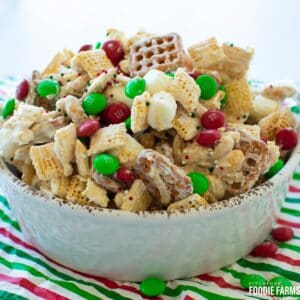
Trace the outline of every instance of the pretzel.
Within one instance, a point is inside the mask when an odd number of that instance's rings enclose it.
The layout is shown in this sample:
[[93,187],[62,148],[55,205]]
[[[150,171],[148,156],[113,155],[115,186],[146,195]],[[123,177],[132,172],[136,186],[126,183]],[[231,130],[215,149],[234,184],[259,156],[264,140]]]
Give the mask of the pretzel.
[[233,194],[240,194],[245,192],[252,188],[258,179],[260,175],[266,170],[268,162],[269,151],[267,145],[262,141],[254,138],[246,133],[247,132],[240,131],[241,138],[239,147],[243,152],[245,157],[242,168],[243,176],[241,182],[236,182],[228,185],[228,191]]
[[63,168],[60,162],[57,158],[54,151],[54,142],[39,146],[31,146],[30,151],[30,156],[37,175],[40,180],[50,180],[54,178],[62,176],[63,172]]
[[235,80],[225,85],[227,95],[227,99],[224,111],[228,122],[244,123],[247,119],[250,112],[253,111],[253,102],[251,94],[248,83],[245,77],[240,79]]
[[138,96],[135,97],[132,104],[131,113],[131,129],[133,133],[135,133],[143,131],[147,129],[148,125],[147,119],[147,115],[148,111],[147,102],[150,103],[150,95],[148,92],[144,92],[142,95]]
[[172,123],[173,124],[173,128],[177,131],[178,135],[185,140],[185,141],[190,140],[196,136],[200,128],[199,123],[199,119],[194,117],[194,118],[190,117],[183,109],[179,108],[178,107],[176,115]]
[[138,179],[136,180],[135,180],[130,189],[126,194],[124,191],[123,195],[120,208],[123,210],[134,212],[144,211],[147,210],[150,205],[152,201],[152,198],[142,180]]
[[53,178],[51,181],[51,193],[63,199],[66,197],[67,193],[70,183],[70,178],[65,176],[59,176],[61,177]]
[[258,139],[260,139],[260,132],[261,130],[259,126],[257,125],[252,125],[236,123],[228,123],[228,128],[233,129],[241,130],[244,131],[249,134]]
[[111,177],[102,175],[96,172],[93,172],[93,178],[96,183],[103,188],[108,191],[115,193],[117,193],[123,190],[123,189],[122,185],[113,178]]
[[266,97],[277,101],[281,101],[288,97],[289,97],[293,96],[296,92],[295,88],[291,87],[293,86],[281,85],[268,85],[267,88],[266,86],[262,92],[262,95]]
[[74,203],[81,204],[89,204],[88,199],[83,193],[86,187],[86,180],[80,176],[78,175],[73,175],[71,179],[70,184],[68,188],[66,196],[66,200],[67,200]]
[[144,147],[128,134],[125,135],[125,140],[124,144],[109,151],[109,153],[115,156],[119,159],[120,163],[128,168],[130,168],[134,167],[137,158],[140,153],[144,148]]
[[199,87],[191,76],[180,67],[175,73],[174,79],[171,84],[169,90],[176,100],[176,101],[180,103],[187,112],[191,113],[195,111],[199,103],[200,92],[201,92]]
[[214,65],[223,61],[226,57],[224,52],[222,48],[218,44],[216,38],[212,37],[208,39],[197,44],[193,45],[188,48],[188,52],[193,60],[194,66],[197,71],[204,69],[212,65]]
[[153,70],[149,70],[145,75],[144,78],[146,82],[146,86],[147,90],[150,94],[154,94],[158,92],[165,91],[169,91],[169,88],[172,81],[172,79],[163,72],[159,70],[151,69]]
[[132,77],[137,76],[141,76],[145,75],[148,71],[152,69],[156,69],[162,71],[171,71],[183,66],[184,52],[182,47],[182,43],[181,39],[179,35],[175,33],[171,33],[166,35],[146,38],[137,40],[130,48],[129,59],[130,63],[129,68],[130,74]]
[[204,198],[197,194],[193,194],[182,200],[172,203],[167,207],[167,211],[182,210],[192,208],[199,208],[197,207],[208,205],[208,203]]
[[110,200],[107,195],[107,191],[96,184],[95,183],[93,180],[89,179],[88,179],[85,190],[83,191],[82,195],[88,198],[88,200],[92,202],[101,207],[107,207]]
[[62,65],[69,66],[70,64],[71,59],[74,55],[74,54],[71,50],[65,49],[64,49],[60,52],[59,52],[55,55],[47,66],[42,73],[42,76],[46,76],[54,73],[58,73],[59,72]]
[[151,99],[150,105],[148,109],[147,121],[150,126],[158,131],[160,131],[172,128],[172,122],[175,117],[176,113],[177,105],[175,100],[173,96],[166,92],[160,92],[153,95]]
[[91,138],[90,147],[88,151],[89,156],[110,150],[115,149],[113,148],[119,147],[125,144],[126,140],[126,128],[124,123],[119,123],[121,124],[112,124],[106,127],[102,128],[99,129]]
[[75,148],[77,136],[76,131],[76,127],[74,123],[70,123],[68,126],[61,128],[57,130],[54,136],[54,150],[57,157],[63,166],[64,171],[63,172],[65,176],[69,176],[72,174],[73,170],[71,163],[73,161],[75,153]]
[[72,67],[79,71],[84,71],[88,74],[91,79],[97,77],[102,71],[107,70],[114,67],[111,62],[106,55],[104,51],[100,49],[101,50],[94,50],[84,51],[80,52],[73,57],[71,63]]
[[192,186],[190,178],[186,176],[184,172],[177,166],[171,163],[169,159],[157,152],[153,150],[149,149],[145,149],[141,151],[141,152],[137,160],[136,167],[136,172],[144,182],[148,189],[151,194],[163,204],[166,205],[172,202],[176,201],[181,200],[192,194]]
[[105,88],[109,81],[113,79],[116,74],[116,72],[115,68],[111,68],[106,71],[102,73],[97,77],[92,80],[90,85],[87,90],[87,94],[94,93],[100,93]]
[[272,140],[275,138],[276,134],[280,129],[285,128],[293,128],[296,126],[296,122],[294,117],[290,110],[288,109],[287,109],[282,112],[275,112],[264,118],[259,121],[258,125],[260,126],[261,130],[261,135],[264,137],[268,138],[268,140]]
[[218,90],[214,97],[211,98],[207,100],[202,100],[201,98],[199,102],[207,109],[220,109],[221,107],[221,101],[224,97],[225,96],[225,92],[221,90]]
[[81,105],[81,104],[80,100],[73,96],[69,95],[68,97],[62,98],[56,102],[56,109],[66,113],[73,123],[77,125],[81,123],[87,119],[88,117],[85,113]]
[[77,138],[75,148],[75,160],[78,174],[83,177],[87,177],[89,174],[89,163],[88,159],[87,150],[83,143],[79,140]]
[[279,111],[280,108],[278,103],[275,101],[271,99],[265,97],[261,95],[256,95],[253,101],[253,111],[251,111],[250,117],[252,121],[257,123],[259,120],[271,114],[271,113]]

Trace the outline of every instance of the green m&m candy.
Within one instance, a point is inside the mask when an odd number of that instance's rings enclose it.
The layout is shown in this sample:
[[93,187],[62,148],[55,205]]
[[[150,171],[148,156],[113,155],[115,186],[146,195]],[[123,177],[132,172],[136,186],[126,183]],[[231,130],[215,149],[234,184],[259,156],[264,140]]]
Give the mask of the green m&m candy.
[[272,177],[282,169],[284,165],[284,161],[282,159],[278,159],[278,160],[268,171],[265,175],[267,178],[271,178]]
[[146,87],[146,83],[145,79],[137,77],[128,82],[125,87],[125,95],[129,98],[133,99],[134,98],[138,95],[140,95],[145,91]]
[[100,49],[102,45],[102,43],[101,42],[97,42],[95,45],[95,49]]
[[222,98],[220,102],[221,102],[221,107],[224,107],[226,104],[227,98],[227,94],[224,86],[222,85],[220,85],[219,90],[223,91],[224,93],[225,91],[225,94],[223,98]]
[[267,282],[265,278],[259,275],[253,274],[247,274],[241,277],[240,282],[241,286],[247,289],[249,289],[249,287],[257,287],[266,286]]
[[131,117],[128,117],[125,121],[125,125],[127,130],[130,130],[131,128]]
[[165,74],[173,79],[174,79],[175,75],[173,72],[167,71],[166,70]]
[[158,296],[164,292],[166,287],[166,283],[160,279],[155,277],[151,277],[142,281],[140,285],[140,289],[141,293],[147,296],[152,297]]
[[119,161],[115,156],[107,154],[101,154],[97,156],[96,156],[93,161],[93,167],[96,171],[98,173],[107,176],[113,175],[119,168]]
[[103,111],[106,108],[107,104],[106,98],[103,94],[99,93],[92,93],[88,95],[83,99],[82,106],[86,114],[91,115],[96,115]]
[[50,79],[46,79],[44,80],[39,82],[37,88],[37,92],[39,96],[44,97],[53,97],[57,96],[60,92],[60,85],[58,81]]
[[209,182],[207,178],[204,174],[197,172],[191,172],[186,175],[191,178],[192,183],[193,187],[193,193],[196,193],[200,195],[204,194],[208,189],[209,187]]
[[291,112],[298,114],[300,114],[300,106],[299,105],[295,105],[295,106],[290,107]]
[[213,77],[209,75],[205,74],[206,75],[201,75],[197,77],[196,82],[200,88],[201,92],[201,93],[200,97],[205,100],[212,98],[217,92],[218,85],[216,79]]
[[7,101],[4,106],[2,110],[2,118],[5,119],[10,115],[14,113],[13,112],[15,108],[15,99],[13,98],[8,100]]

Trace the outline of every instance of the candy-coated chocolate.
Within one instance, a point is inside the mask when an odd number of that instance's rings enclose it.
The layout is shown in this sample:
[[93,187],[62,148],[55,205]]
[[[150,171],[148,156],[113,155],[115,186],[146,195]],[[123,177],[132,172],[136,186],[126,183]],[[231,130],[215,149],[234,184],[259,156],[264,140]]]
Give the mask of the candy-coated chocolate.
[[186,175],[191,178],[192,183],[193,187],[193,193],[196,193],[200,195],[204,194],[208,189],[209,187],[209,182],[206,176],[203,174],[199,172],[191,172]]
[[82,106],[87,115],[96,115],[100,113],[106,108],[107,104],[106,98],[103,94],[99,93],[91,93],[85,97],[82,103]]
[[215,78],[209,75],[205,74],[206,75],[199,75],[201,76],[197,77],[196,82],[200,88],[201,92],[201,93],[200,97],[205,100],[212,98],[216,94],[218,86],[217,82]]
[[126,84],[125,89],[125,95],[129,98],[133,99],[137,96],[143,94],[146,88],[146,83],[145,79],[137,77],[131,80]]
[[141,293],[147,296],[152,297],[158,296],[163,293],[166,287],[166,283],[162,280],[158,278],[154,277],[150,277],[142,281],[140,285],[140,289]]
[[7,101],[4,106],[2,110],[2,118],[5,119],[10,115],[13,114],[15,107],[15,99],[14,98],[7,100]]
[[93,168],[95,169],[97,173],[107,176],[114,175],[112,174],[116,173],[119,168],[119,161],[115,156],[108,154],[101,154],[97,156],[96,156],[93,161]]

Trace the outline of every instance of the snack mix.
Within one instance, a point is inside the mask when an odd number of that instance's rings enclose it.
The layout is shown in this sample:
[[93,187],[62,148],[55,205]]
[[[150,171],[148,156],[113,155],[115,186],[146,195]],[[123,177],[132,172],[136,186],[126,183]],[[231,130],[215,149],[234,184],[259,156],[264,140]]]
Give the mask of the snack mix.
[[28,185],[72,203],[131,211],[178,210],[201,207],[248,191],[274,175],[283,167],[297,141],[296,121],[288,108],[282,109],[281,101],[295,93],[295,89],[289,86],[267,86],[259,91],[252,88],[246,77],[253,50],[240,48],[232,44],[219,44],[215,38],[209,38],[184,50],[181,38],[177,33],[161,35],[139,32],[127,39],[119,30],[109,29],[107,33],[107,41],[94,47],[88,44],[81,47],[78,54],[66,49],[56,54],[43,72],[34,71],[30,79],[25,79],[18,85],[15,98],[9,99],[2,107],[2,117],[0,133],[0,154],[18,173],[21,179]]

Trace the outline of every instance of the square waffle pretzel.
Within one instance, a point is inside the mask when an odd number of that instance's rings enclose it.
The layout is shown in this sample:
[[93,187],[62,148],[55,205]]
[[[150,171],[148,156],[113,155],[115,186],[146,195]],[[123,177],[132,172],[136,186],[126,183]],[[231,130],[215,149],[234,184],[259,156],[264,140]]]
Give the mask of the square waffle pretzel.
[[83,196],[87,197],[89,200],[90,201],[102,207],[107,207],[109,200],[108,196],[107,195],[107,191],[103,188],[96,184],[93,180],[89,179],[88,179],[87,183],[86,188],[83,192]]
[[61,176],[63,173],[63,168],[60,162],[57,158],[54,151],[54,142],[39,146],[32,146],[30,150],[30,156],[37,175],[40,180],[50,180],[57,177]]
[[171,71],[183,66],[184,58],[184,53],[181,38],[177,33],[171,33],[166,35],[151,37],[139,40],[134,43],[130,48],[129,61],[130,59],[129,65],[130,75],[134,77],[135,76],[142,76],[146,74],[148,70],[155,69],[165,71]]

